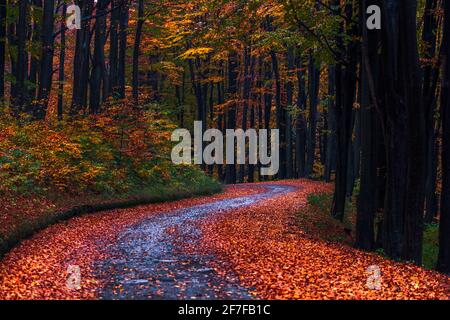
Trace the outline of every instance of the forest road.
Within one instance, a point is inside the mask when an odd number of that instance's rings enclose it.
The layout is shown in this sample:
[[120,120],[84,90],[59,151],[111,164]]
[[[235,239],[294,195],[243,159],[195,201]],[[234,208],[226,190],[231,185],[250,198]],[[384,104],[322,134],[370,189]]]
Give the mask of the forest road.
[[[213,299],[248,299],[252,298],[247,288],[242,287],[237,279],[231,275],[224,277],[218,274],[210,266],[210,262],[215,260],[215,255],[196,252],[196,243],[201,240],[201,232],[198,223],[206,219],[212,219],[231,210],[256,204],[263,200],[283,195],[298,188],[291,186],[271,184],[262,186],[262,193],[221,200],[165,213],[145,220],[124,230],[118,237],[118,241],[110,253],[110,258],[97,263],[95,268],[99,276],[108,279],[105,286],[100,290],[99,295],[102,299]],[[187,245],[191,250],[186,250]]]

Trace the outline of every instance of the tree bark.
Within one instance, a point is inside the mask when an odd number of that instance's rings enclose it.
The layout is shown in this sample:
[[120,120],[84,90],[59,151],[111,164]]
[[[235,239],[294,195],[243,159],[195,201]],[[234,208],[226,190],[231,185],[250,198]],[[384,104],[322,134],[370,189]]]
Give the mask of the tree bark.
[[281,92],[281,80],[280,75],[279,64],[277,54],[275,51],[271,51],[271,55],[272,65],[275,82],[275,95],[276,117],[276,126],[279,131],[280,135],[280,144],[279,148],[280,156],[280,163],[279,170],[277,175],[278,179],[284,179],[286,176],[286,141],[285,128],[286,124],[285,113],[285,109],[282,105]]
[[[87,104],[87,88],[89,77],[90,57],[90,20],[86,20],[81,22],[81,29],[77,30],[76,35],[76,43],[74,59],[73,74],[73,84],[72,103],[70,113],[71,115],[75,115],[84,110]],[[84,16],[90,16],[92,13],[94,4],[93,0],[87,0],[80,3],[82,14]]]
[[442,188],[441,209],[439,233],[439,251],[437,269],[450,275],[450,1],[443,1],[444,11],[444,33],[442,45],[442,65],[441,100],[441,114],[443,131],[442,154]]
[[335,91],[336,86],[335,75],[335,66],[329,66],[328,71],[328,110],[327,115],[328,117],[327,122],[328,126],[327,131],[327,143],[326,160],[324,172],[324,178],[326,182],[331,182],[331,177],[332,171],[335,171],[336,153],[337,142],[336,135],[336,129],[337,125],[336,122]]
[[133,60],[132,65],[133,65],[132,78],[132,93],[135,103],[138,103],[139,87],[139,62],[140,48],[142,32],[143,27],[144,23],[144,0],[139,0],[138,5],[138,18],[134,42],[133,56]]
[[294,75],[295,71],[295,60],[294,49],[289,46],[287,54],[287,73],[286,90],[287,108],[285,112],[286,124],[286,178],[289,179],[293,178],[293,163],[292,140],[292,123],[291,110],[293,106],[293,98],[294,84],[292,79]]
[[65,24],[66,18],[66,13],[67,5],[63,3],[62,10],[62,20],[60,24],[60,43],[59,66],[58,91],[57,112],[57,116],[59,121],[63,121],[63,100],[64,92],[65,70],[65,54],[66,40],[65,36],[66,28]]
[[118,87],[117,94],[120,100],[121,99],[125,98],[125,88],[126,84],[125,79],[126,54],[127,44],[127,32],[129,16],[129,6],[127,0],[122,0],[127,2],[121,6],[120,10],[119,27],[119,42],[118,65],[118,80],[117,78]]
[[[120,10],[114,10],[111,12],[110,27],[110,35],[109,58],[109,67],[108,96],[112,94],[115,99],[117,96],[118,74],[118,28],[120,17]],[[111,8],[115,8],[119,4],[121,0],[111,0]]]
[[[237,90],[237,75],[238,57],[236,51],[230,51],[228,59],[228,99],[236,99]],[[235,129],[236,125],[236,103],[232,102],[228,107],[227,114],[227,120],[226,129]],[[225,169],[226,171],[226,184],[232,184],[236,183],[236,167],[233,160],[233,164],[226,163]]]
[[7,0],[0,0],[0,104],[4,100],[5,88],[5,77],[4,79],[5,71],[5,56],[6,50],[5,52],[6,46],[6,10]]
[[306,106],[305,79],[305,75],[303,61],[300,53],[297,53],[296,60],[297,73],[298,91],[297,101],[296,120],[295,130],[296,130],[295,146],[296,170],[296,178],[305,177],[306,159],[306,125],[305,112]]
[[309,112],[309,123],[307,132],[306,149],[306,166],[305,173],[307,177],[312,177],[314,170],[315,154],[316,150],[317,132],[317,121],[318,113],[317,109],[318,101],[319,86],[320,82],[320,66],[316,66],[316,62],[315,62],[311,53],[310,52],[309,59],[308,80]]
[[95,29],[94,54],[93,56],[92,69],[90,81],[90,110],[91,114],[98,114],[100,111],[101,91],[104,73],[105,63],[104,50],[106,26],[106,19],[105,12],[107,8],[108,0],[98,0],[96,13],[99,17],[96,18]]
[[[355,40],[351,41],[348,45],[344,46],[342,37],[338,37],[337,41],[339,47],[345,48],[345,51],[340,53],[341,58],[348,63],[345,69],[340,62],[336,66],[336,108],[337,130],[336,129],[338,152],[337,150],[336,172],[335,187],[332,210],[332,215],[337,219],[342,221],[344,217],[346,200],[347,176],[349,149],[352,133],[351,126],[352,110],[355,99],[356,81],[356,75],[358,46]],[[345,31],[350,38],[354,39],[358,33],[356,25],[348,24]],[[345,16],[352,21],[353,18],[353,7],[350,3],[345,6]]]

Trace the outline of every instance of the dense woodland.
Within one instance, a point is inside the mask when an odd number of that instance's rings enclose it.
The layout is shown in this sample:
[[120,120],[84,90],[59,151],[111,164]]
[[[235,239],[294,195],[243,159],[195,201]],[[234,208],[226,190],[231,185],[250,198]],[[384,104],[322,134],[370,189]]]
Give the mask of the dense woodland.
[[[81,29],[73,30],[66,25],[68,3],[57,0],[0,0],[0,91],[2,126],[18,131],[49,130],[56,135],[77,135],[75,128],[84,127],[95,132],[98,125],[122,127],[121,135],[115,132],[110,143],[127,132],[128,158],[141,157],[161,135],[148,140],[140,118],[154,119],[164,115],[179,127],[192,128],[194,120],[204,121],[204,128],[280,129],[280,170],[275,179],[310,178],[333,182],[335,186],[331,215],[343,221],[347,201],[354,195],[357,199],[355,247],[371,251],[382,249],[388,257],[421,263],[424,225],[439,222],[440,228],[438,271],[450,272],[450,37],[450,1],[440,0],[159,0],[94,0],[75,1],[82,11]],[[226,183],[261,182],[257,165],[226,165],[202,166],[205,172]],[[366,11],[371,4],[381,7],[381,29],[368,29],[365,22],[373,16]],[[2,151],[2,180],[18,174],[5,159],[14,159],[4,147]],[[17,135],[5,131],[0,136],[17,144]],[[42,180],[43,184],[59,180],[53,176]],[[13,180],[11,189],[24,182]],[[38,140],[42,142],[47,139],[43,133]]]

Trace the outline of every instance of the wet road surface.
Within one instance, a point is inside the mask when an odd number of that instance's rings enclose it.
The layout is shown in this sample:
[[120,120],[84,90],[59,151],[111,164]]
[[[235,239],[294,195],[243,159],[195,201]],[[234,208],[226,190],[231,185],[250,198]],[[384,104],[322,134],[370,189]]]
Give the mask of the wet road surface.
[[128,228],[118,236],[118,241],[115,247],[110,251],[110,258],[97,264],[96,269],[100,276],[109,280],[99,294],[104,299],[248,299],[252,297],[246,288],[242,287],[233,275],[229,275],[225,278],[217,274],[210,266],[210,262],[214,260],[215,256],[192,252],[187,253],[180,247],[180,243],[188,244],[190,248],[195,247],[195,243],[201,240],[201,234],[197,224],[203,219],[210,218],[231,210],[252,205],[264,200],[282,195],[295,190],[295,187],[275,184],[261,186],[261,193],[252,195],[222,200],[165,213],[145,220]]

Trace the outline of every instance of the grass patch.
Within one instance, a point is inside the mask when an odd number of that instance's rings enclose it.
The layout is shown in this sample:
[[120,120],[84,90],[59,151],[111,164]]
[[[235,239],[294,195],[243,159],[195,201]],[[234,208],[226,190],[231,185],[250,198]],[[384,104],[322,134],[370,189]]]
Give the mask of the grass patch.
[[428,269],[435,269],[437,262],[438,258],[439,246],[439,225],[437,224],[426,225],[424,232],[423,249],[423,266]]
[[307,205],[306,209],[298,213],[297,218],[298,225],[309,235],[313,237],[317,237],[328,241],[344,243],[351,245],[354,226],[353,204],[349,201],[347,207],[345,217],[343,222],[338,221],[331,216],[330,213],[333,197],[333,193],[322,192],[321,193],[309,194],[307,198]]

